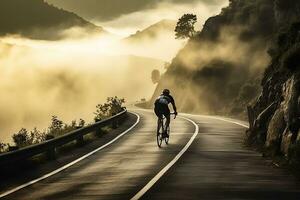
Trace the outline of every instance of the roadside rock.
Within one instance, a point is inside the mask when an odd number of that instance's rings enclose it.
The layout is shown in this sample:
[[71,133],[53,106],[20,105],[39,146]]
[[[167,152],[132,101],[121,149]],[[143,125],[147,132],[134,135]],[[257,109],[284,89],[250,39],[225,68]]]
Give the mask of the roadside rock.
[[289,79],[287,80],[283,87],[283,96],[284,100],[281,104],[284,112],[284,116],[286,123],[287,121],[287,126],[292,133],[297,134],[300,125],[299,118],[298,104],[299,90],[299,77],[295,75],[294,75]]
[[286,128],[283,134],[281,144],[281,151],[286,157],[288,154],[289,148],[292,143],[292,138],[293,134],[290,132],[288,128]]
[[[266,137],[266,140],[261,140],[261,142],[255,142],[249,143],[254,145],[263,151],[264,155],[269,155],[272,157],[284,155],[289,164],[296,166],[295,162],[300,169],[300,61],[299,57],[300,53],[300,22],[298,18],[297,22],[292,22],[288,26],[282,27],[276,39],[270,48],[270,55],[272,59],[270,64],[265,71],[261,84],[262,89],[261,94],[252,105],[249,105],[248,113],[250,126],[253,124],[246,134],[247,139],[253,141]],[[270,105],[276,105],[273,113]]]
[[280,108],[278,109],[277,109],[270,122],[268,127],[266,143],[266,147],[270,147],[273,144],[277,142],[281,139],[282,134],[285,129],[286,125],[284,118],[284,113],[282,109]]

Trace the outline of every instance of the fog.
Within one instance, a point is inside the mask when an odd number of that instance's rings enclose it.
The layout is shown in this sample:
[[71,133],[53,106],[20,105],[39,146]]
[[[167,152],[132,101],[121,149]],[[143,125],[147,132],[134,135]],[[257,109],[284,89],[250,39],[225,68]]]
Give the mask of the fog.
[[161,80],[152,99],[152,102],[163,88],[170,88],[177,102],[179,110],[190,113],[213,114],[230,114],[235,112],[239,114],[244,112],[247,103],[259,93],[258,85],[263,71],[270,61],[270,58],[267,52],[268,47],[262,38],[252,39],[251,42],[241,40],[240,36],[246,27],[240,26],[229,26],[221,29],[218,38],[215,40],[203,39],[189,42],[180,52],[173,61],[169,70]]
[[264,41],[260,38],[254,39],[250,41],[241,41],[240,36],[244,29],[244,26],[229,26],[222,29],[218,38],[217,41],[213,40],[207,40],[197,44],[190,43],[183,52],[182,51],[178,58],[183,65],[184,66],[192,70],[201,70],[201,68],[206,66],[213,61],[220,60],[225,61],[234,65],[239,65],[239,67],[247,67],[251,71],[255,71],[263,69],[269,62],[270,60],[269,56],[267,52],[268,47],[266,46]]
[[188,13],[192,13],[196,14],[198,18],[198,22],[196,25],[196,29],[201,30],[203,25],[207,18],[211,16],[216,15],[220,12],[220,8],[224,7],[229,4],[227,0],[219,0],[218,3],[214,2],[215,3],[210,4],[205,1],[193,1],[192,3],[180,4],[173,4],[169,2],[162,1],[156,5],[151,9],[133,12],[108,21],[102,21],[98,19],[91,20],[97,24],[101,24],[109,31],[117,35],[126,35],[134,33],[138,29],[143,29],[152,24],[162,19],[179,19],[183,14]]
[[208,17],[218,14],[221,8],[228,5],[228,0],[142,0],[77,0],[46,0],[46,1],[59,7],[76,13],[90,21],[100,26],[104,26],[106,29],[115,34],[125,36],[133,33],[137,30],[143,29],[156,22],[163,19],[171,19],[175,20],[182,16],[185,13],[194,13],[198,15],[199,23],[199,29]]
[[[165,65],[171,61],[182,47],[186,44],[186,40],[175,40],[174,31],[175,27],[157,29],[154,37],[137,37],[134,42],[128,40],[128,36],[146,28],[151,25],[165,19],[177,20],[182,14],[193,12],[198,15],[199,22],[196,29],[201,29],[205,19],[220,12],[220,8],[228,4],[227,0],[217,1],[182,1],[172,0],[149,2],[152,6],[147,5],[141,8],[130,9],[124,13],[118,10],[111,1],[105,1],[116,10],[107,13],[115,15],[102,18],[93,13],[90,7],[83,11],[81,4],[89,5],[87,1],[77,1],[76,5],[70,0],[65,5],[62,1],[48,0],[55,5],[74,12],[84,18],[108,30],[110,34],[99,35],[95,31],[91,32],[78,27],[73,27],[67,30],[61,31],[49,28],[49,32],[44,29],[34,28],[30,33],[34,32],[35,40],[16,35],[10,35],[0,38],[0,90],[1,94],[0,105],[0,142],[11,142],[11,135],[23,128],[31,129],[35,127],[43,130],[48,127],[52,115],[56,115],[65,122],[69,122],[74,119],[84,118],[88,123],[92,121],[96,104],[105,102],[107,96],[115,96],[124,97],[127,102],[134,102],[143,98],[150,99],[156,86],[151,79],[151,74],[154,69],[158,69],[162,75],[165,71]],[[59,36],[60,40],[52,39],[53,41],[37,40],[42,32],[54,33]],[[133,1],[139,4],[141,1]]]
[[[92,35],[78,39],[73,28],[68,34],[68,39],[57,41],[32,40],[16,36],[4,37],[0,39],[0,89],[1,93],[0,106],[0,125],[1,129],[0,136],[1,141],[10,141],[10,136],[23,127],[30,129],[36,127],[43,129],[47,128],[52,115],[58,115],[63,121],[68,122],[74,119],[83,118],[88,121],[92,121],[96,104],[104,102],[108,96],[115,96],[124,97],[127,102],[132,102],[145,98],[150,98],[155,88],[150,75],[155,68],[164,73],[164,64],[173,58],[183,42],[168,39],[169,36],[164,36],[164,30],[152,41],[140,39],[140,45],[133,45],[113,37],[107,37]],[[168,47],[172,47],[172,51],[162,48],[158,48],[158,43],[168,42]],[[72,39],[74,34],[77,39]]]

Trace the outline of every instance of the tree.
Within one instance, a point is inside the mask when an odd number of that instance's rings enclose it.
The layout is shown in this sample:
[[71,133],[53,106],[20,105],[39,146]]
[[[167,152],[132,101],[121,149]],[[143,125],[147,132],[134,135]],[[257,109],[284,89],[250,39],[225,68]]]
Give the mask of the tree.
[[195,32],[194,26],[197,21],[197,16],[193,14],[184,14],[178,21],[175,29],[175,33],[176,39],[180,39],[191,38],[195,35],[196,31]]

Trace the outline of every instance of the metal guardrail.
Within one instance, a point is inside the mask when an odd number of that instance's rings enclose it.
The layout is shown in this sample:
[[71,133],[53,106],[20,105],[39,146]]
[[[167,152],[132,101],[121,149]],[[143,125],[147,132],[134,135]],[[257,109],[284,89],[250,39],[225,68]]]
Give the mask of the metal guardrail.
[[20,149],[6,153],[0,154],[0,166],[2,166],[10,163],[24,160],[43,153],[47,153],[48,157],[52,158],[55,157],[56,148],[68,143],[75,141],[80,144],[84,141],[83,136],[93,132],[98,131],[102,128],[108,125],[112,125],[113,128],[117,127],[120,122],[127,114],[127,110],[125,110],[107,119],[100,121],[88,126],[74,130],[68,133],[63,135],[43,142],[38,144],[33,145]]

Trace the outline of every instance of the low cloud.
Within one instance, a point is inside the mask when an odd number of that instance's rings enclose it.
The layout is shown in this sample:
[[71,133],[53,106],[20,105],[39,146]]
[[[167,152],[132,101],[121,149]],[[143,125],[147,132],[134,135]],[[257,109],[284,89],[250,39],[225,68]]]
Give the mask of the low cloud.
[[[74,119],[84,118],[88,121],[92,120],[96,104],[101,103],[109,96],[116,96],[123,97],[129,102],[133,102],[143,98],[150,98],[155,88],[151,79],[151,74],[154,69],[158,69],[163,73],[165,61],[152,55],[152,58],[143,56],[158,47],[148,46],[148,51],[143,53],[132,47],[128,44],[126,45],[114,38],[104,38],[97,35],[90,35],[90,37],[80,39],[69,39],[57,41],[44,41],[32,40],[19,37],[10,37],[0,38],[0,72],[1,76],[0,83],[0,89],[2,96],[0,100],[0,125],[1,131],[0,136],[0,140],[5,141],[10,141],[10,136],[22,127],[29,128],[37,127],[43,129],[47,127],[52,115],[57,115],[65,121],[68,122]],[[172,59],[167,55],[160,51],[162,57]],[[74,31],[68,32],[70,38]]]

